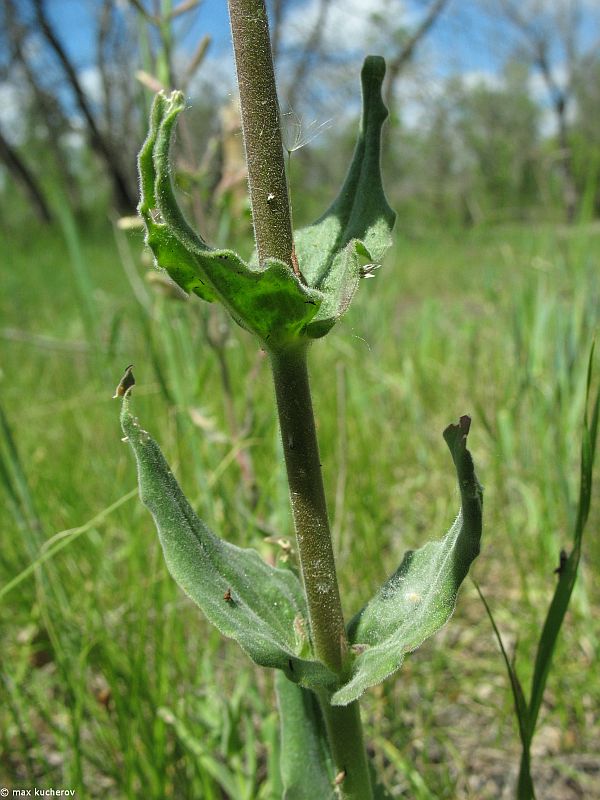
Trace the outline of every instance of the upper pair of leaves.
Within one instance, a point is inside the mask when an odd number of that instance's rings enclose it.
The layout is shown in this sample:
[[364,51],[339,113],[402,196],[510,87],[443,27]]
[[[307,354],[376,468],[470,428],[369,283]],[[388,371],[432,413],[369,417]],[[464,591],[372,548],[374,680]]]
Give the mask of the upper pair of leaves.
[[141,499],[154,516],[168,568],[177,582],[224,635],[234,638],[257,664],[282,669],[291,680],[312,689],[325,688],[333,692],[332,704],[344,705],[358,698],[367,688],[381,682],[400,667],[404,657],[445,624],[453,612],[458,590],[480,548],[482,495],[466,443],[470,420],[463,416],[458,425],[449,425],[444,434],[456,468],[461,494],[461,512],[445,537],[406,554],[398,569],[348,626],[348,636],[354,655],[348,680],[344,684],[312,655],[306,601],[302,587],[294,572],[269,567],[254,550],[238,548],[216,537],[193,512],[156,444],[130,415],[128,395],[124,396],[120,423],[136,457]]
[[276,259],[268,259],[259,266],[247,264],[232,250],[211,248],[188,224],[176,200],[170,161],[170,148],[177,116],[185,108],[182,92],[174,92],[168,97],[162,92],[157,95],[152,108],[149,132],[138,159],[141,189],[140,212],[146,224],[146,240],[153,252],[158,266],[165,269],[176,283],[187,292],[193,292],[206,301],[221,301],[240,325],[256,334],[268,348],[276,349],[300,338],[317,338],[325,334],[347,309],[358,285],[362,260],[380,261],[390,244],[395,215],[387,203],[383,190],[379,162],[382,124],[388,114],[380,95],[386,62],[379,57],[368,57],[362,69],[363,113],[354,155],[347,177],[336,200],[319,220],[294,236],[299,269],[307,284],[302,283],[289,266]]

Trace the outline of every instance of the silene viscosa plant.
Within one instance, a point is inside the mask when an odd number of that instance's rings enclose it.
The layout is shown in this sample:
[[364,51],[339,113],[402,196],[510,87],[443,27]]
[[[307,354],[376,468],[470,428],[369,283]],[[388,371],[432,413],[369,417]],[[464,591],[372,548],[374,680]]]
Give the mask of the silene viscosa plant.
[[299,570],[269,566],[254,550],[240,548],[220,539],[199,519],[186,499],[155,441],[131,414],[131,388],[124,390],[121,417],[122,429],[136,457],[141,498],[154,517],[168,568],[179,585],[223,635],[234,639],[257,665],[277,670],[276,687],[281,724],[280,772],[284,798],[298,800],[337,797],[360,800],[386,796],[369,764],[363,740],[359,706],[360,695],[398,670],[405,656],[446,623],[453,611],[458,590],[481,546],[482,494],[466,444],[470,421],[466,415],[443,432],[458,478],[462,508],[446,536],[405,554],[398,568],[347,625],[343,618],[321,472],[306,360],[312,341],[324,336],[347,310],[363,276],[379,264],[390,245],[395,215],[386,201],[380,174],[380,137],[387,111],[380,95],[386,65],[381,57],[367,57],[362,70],[362,117],[352,162],[337,198],[314,224],[292,233],[286,176],[267,18],[263,0],[230,0],[229,5],[238,79],[256,248],[251,264],[229,249],[212,249],[187,222],[176,200],[170,163],[170,147],[178,115],[185,109],[182,93],[158,94],[152,109],[149,132],[139,156],[141,199],[139,207],[156,262],[185,291],[224,305],[236,322],[256,337],[268,355],[272,371],[297,544]]

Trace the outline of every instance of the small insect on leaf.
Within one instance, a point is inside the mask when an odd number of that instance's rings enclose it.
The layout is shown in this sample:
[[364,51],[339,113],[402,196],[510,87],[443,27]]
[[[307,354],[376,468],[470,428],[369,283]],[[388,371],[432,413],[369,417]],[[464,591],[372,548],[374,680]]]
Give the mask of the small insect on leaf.
[[344,782],[346,775],[346,771],[342,770],[335,776],[334,783],[335,786],[339,786]]
[[112,399],[121,398],[135,385],[135,379],[132,370],[134,365],[132,364],[126,367],[125,372],[115,390],[115,393]]
[[371,278],[375,277],[375,271],[381,267],[381,264],[374,263],[370,263],[361,267],[360,274],[362,278]]
[[224,600],[229,603],[233,603],[233,600],[230,587],[228,588],[224,594],[223,597]]

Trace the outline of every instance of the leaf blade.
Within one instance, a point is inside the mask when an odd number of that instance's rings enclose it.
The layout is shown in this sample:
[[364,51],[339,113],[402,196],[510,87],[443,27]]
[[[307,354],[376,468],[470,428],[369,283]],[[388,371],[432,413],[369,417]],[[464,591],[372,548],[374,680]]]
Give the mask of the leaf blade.
[[319,686],[330,685],[335,677],[319,662],[305,657],[306,643],[297,641],[298,618],[306,621],[308,617],[305,598],[299,580],[291,570],[272,567],[262,560],[256,551],[235,546],[215,536],[197,516],[189,504],[155,441],[139,425],[129,411],[129,395],[122,400],[121,427],[136,457],[140,497],[154,518],[167,565],[172,576],[188,596],[200,607],[207,619],[227,637],[235,639],[245,652],[259,665],[283,670],[295,681],[303,685]]
[[161,92],[156,97],[152,109],[149,133],[138,158],[141,190],[139,209],[146,226],[146,241],[153,253],[156,261],[184,291],[196,294],[206,301],[218,300],[225,306],[238,324],[253,333],[270,346],[276,346],[299,337],[317,312],[322,301],[322,293],[303,285],[288,265],[275,259],[267,259],[261,267],[248,266],[232,249],[212,249],[190,226],[178,204],[173,183],[170,150],[178,116],[184,110],[185,102],[181,92],[173,92],[168,98]]
[[591,505],[593,472],[598,434],[598,426],[600,411],[600,387],[596,392],[592,405],[591,418],[588,414],[588,409],[591,387],[594,345],[589,355],[582,436],[580,464],[580,489],[573,535],[573,545],[570,553],[560,571],[557,585],[545,619],[537,649],[532,680],[529,707],[529,737],[532,741],[557,641],[570,601],[577,577],[581,553],[582,541]]
[[482,490],[476,478],[472,457],[465,444],[471,421],[468,417],[461,417],[459,425],[450,425],[443,434],[455,464],[461,495],[461,510],[454,524],[441,540],[429,542],[418,550],[406,553],[399,567],[361,611],[350,622],[348,628],[349,642],[360,650],[354,662],[350,680],[333,695],[332,703],[344,705],[356,699],[368,688],[380,682],[400,668],[406,653],[411,652],[446,623],[453,613],[459,588],[472,562],[479,554],[482,525]]
[[379,262],[392,243],[391,234],[396,214],[388,204],[383,187],[380,166],[381,130],[388,113],[382,98],[381,89],[385,73],[385,61],[382,57],[369,56],[365,60],[361,74],[363,106],[361,123],[351,164],[341,189],[336,198],[323,215],[311,225],[295,233],[295,244],[300,268],[309,285],[324,292],[323,304],[306,330],[314,339],[324,335],[347,309],[356,290],[361,276],[360,256]]
[[281,732],[281,745],[280,766],[283,785],[283,800],[308,800],[331,797],[334,770],[321,711],[315,694],[292,683],[280,672],[276,677],[276,691],[280,716]]

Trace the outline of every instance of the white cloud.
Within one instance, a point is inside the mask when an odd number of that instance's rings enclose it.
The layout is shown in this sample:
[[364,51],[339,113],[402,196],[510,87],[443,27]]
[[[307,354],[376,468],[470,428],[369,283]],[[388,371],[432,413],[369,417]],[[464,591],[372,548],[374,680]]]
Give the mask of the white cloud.
[[97,66],[90,66],[81,70],[78,75],[80,83],[87,97],[95,104],[101,103],[103,98],[102,79],[100,72]]
[[11,143],[16,144],[24,137],[24,126],[21,113],[24,96],[22,89],[15,84],[7,81],[0,84],[0,122],[4,135]]
[[[411,23],[412,17],[403,0],[333,0],[327,8],[322,34],[322,45],[325,50],[350,53],[369,48],[375,48],[382,45],[385,38],[385,33],[390,31],[390,26],[382,25],[381,19],[393,20],[393,28]],[[302,46],[319,21],[321,0],[310,0],[297,6],[287,15],[284,36],[284,45],[288,47],[297,47]]]
[[480,87],[484,87],[488,89],[499,89],[503,87],[504,82],[501,76],[490,71],[482,70],[470,70],[461,73],[460,77],[463,84],[467,89],[472,89]]

